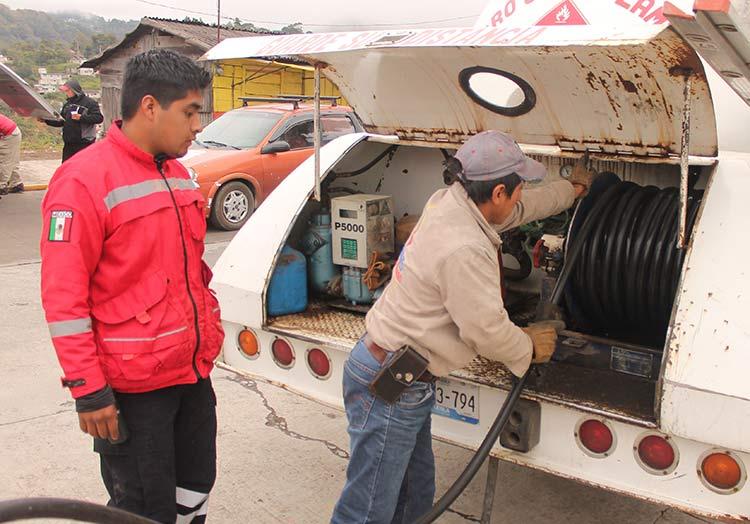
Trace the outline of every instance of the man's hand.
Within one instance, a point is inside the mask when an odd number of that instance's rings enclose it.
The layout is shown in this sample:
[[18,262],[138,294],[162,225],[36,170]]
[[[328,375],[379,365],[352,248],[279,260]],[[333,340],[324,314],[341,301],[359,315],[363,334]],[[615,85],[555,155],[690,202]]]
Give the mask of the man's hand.
[[588,159],[588,155],[584,153],[584,156],[576,163],[572,172],[568,180],[572,184],[576,190],[576,197],[585,196],[591,184],[596,176],[595,172],[587,167]]
[[76,112],[72,112],[71,115],[71,119],[75,121],[77,121],[81,119],[81,114]]
[[544,322],[532,323],[523,329],[531,339],[533,344],[533,354],[532,363],[538,364],[548,362],[554,352],[557,338],[557,330],[554,321],[550,322]]
[[104,408],[94,411],[78,413],[80,430],[96,438],[115,440],[119,440],[119,432],[116,406],[113,404]]

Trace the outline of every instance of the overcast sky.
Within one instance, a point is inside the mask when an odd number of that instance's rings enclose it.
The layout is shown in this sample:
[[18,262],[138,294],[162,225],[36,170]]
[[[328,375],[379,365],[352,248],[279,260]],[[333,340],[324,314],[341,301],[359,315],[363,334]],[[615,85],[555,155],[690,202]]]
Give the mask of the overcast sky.
[[[472,26],[487,0],[440,0],[434,1],[418,0],[379,0],[375,2],[366,2],[362,0],[287,0],[273,1],[221,0],[222,18],[239,18],[270,29],[276,29],[289,23],[302,22],[306,30],[317,31],[363,30],[369,28],[403,27],[411,24],[415,27]],[[181,19],[187,16],[202,18],[205,22],[216,23],[216,0],[4,0],[0,1],[14,9],[24,8],[50,12],[72,10],[99,15],[107,18],[136,19],[146,16]]]

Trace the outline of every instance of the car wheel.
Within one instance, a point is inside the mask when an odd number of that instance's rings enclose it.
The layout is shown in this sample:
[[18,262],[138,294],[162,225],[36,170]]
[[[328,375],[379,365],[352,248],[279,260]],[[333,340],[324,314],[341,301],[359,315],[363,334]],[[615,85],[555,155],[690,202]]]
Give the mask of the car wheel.
[[233,181],[223,184],[213,198],[211,213],[211,223],[216,227],[225,230],[236,230],[242,227],[242,226],[252,214],[255,208],[255,199],[251,189],[245,183],[238,181]]

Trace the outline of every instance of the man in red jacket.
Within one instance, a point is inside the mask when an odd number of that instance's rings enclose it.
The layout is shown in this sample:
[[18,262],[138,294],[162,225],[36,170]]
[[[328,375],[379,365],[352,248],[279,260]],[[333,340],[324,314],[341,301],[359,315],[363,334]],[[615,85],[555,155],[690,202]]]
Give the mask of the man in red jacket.
[[43,202],[42,267],[42,299],[51,335],[64,375],[61,382],[74,396],[81,430],[94,437],[94,448],[100,455],[102,477],[114,506],[163,522],[203,522],[216,471],[216,400],[209,376],[223,339],[218,303],[208,286],[212,273],[202,259],[206,229],[203,200],[186,170],[175,158],[183,156],[200,128],[201,91],[210,84],[210,74],[186,57],[164,50],[153,50],[133,57],[127,66],[122,87],[122,122],[114,123],[106,138],[74,156],[56,171]]

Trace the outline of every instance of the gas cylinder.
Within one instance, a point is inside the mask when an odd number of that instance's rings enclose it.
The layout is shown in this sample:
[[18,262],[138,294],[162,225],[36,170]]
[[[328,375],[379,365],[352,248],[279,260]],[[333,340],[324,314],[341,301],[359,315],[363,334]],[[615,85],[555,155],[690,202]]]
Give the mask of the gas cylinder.
[[308,259],[308,271],[309,283],[312,290],[318,293],[326,293],[330,282],[339,272],[338,266],[333,263],[332,244],[331,217],[326,209],[311,216],[307,230],[301,241],[303,251]]
[[267,293],[267,314],[274,316],[298,313],[306,309],[308,300],[307,289],[306,257],[300,252],[287,245],[282,250],[270,281]]
[[367,304],[372,302],[373,297],[372,293],[362,279],[366,270],[353,267],[344,267],[342,280],[344,297],[353,304]]

